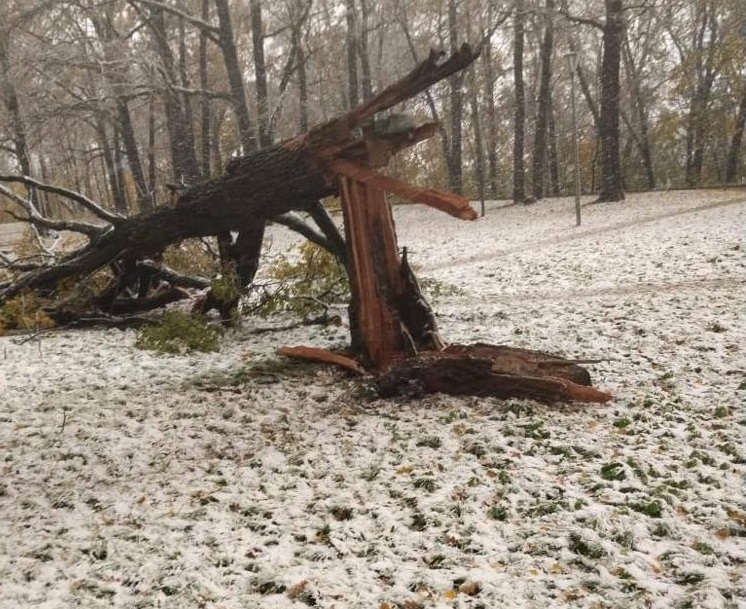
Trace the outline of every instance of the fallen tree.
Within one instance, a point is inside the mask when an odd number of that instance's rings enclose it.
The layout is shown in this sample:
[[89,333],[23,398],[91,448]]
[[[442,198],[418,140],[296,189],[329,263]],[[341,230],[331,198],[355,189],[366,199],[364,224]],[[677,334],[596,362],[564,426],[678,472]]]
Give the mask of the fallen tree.
[[[517,351],[480,346],[444,348],[433,314],[404,255],[400,256],[386,192],[439,209],[461,219],[472,220],[477,216],[465,199],[446,192],[409,185],[377,172],[399,151],[435,134],[435,123],[416,126],[399,115],[382,113],[471,64],[479,54],[466,44],[449,57],[434,52],[414,70],[364,104],[293,139],[230,161],[223,175],[179,192],[173,206],[129,218],[112,213],[80,194],[43,184],[26,176],[0,176],[0,182],[21,182],[26,186],[54,192],[77,203],[96,218],[96,222],[60,221],[42,216],[30,200],[1,185],[0,192],[22,206],[29,222],[46,229],[75,231],[87,237],[88,243],[52,263],[29,268],[0,290],[0,304],[24,292],[54,292],[63,279],[84,277],[106,267],[111,277],[90,303],[105,313],[161,306],[187,294],[186,288],[204,286],[198,280],[176,274],[157,262],[165,247],[185,239],[217,236],[223,266],[235,275],[240,287],[250,284],[258,267],[265,223],[269,220],[285,224],[329,250],[346,266],[352,294],[349,311],[353,356],[376,374],[383,391],[415,384],[423,390],[500,396],[528,396],[549,401],[564,400],[604,401],[608,396],[589,387],[591,379],[579,365],[567,363],[573,374],[565,374],[567,367],[539,365],[552,357],[540,353],[531,366],[516,367]],[[330,195],[340,195],[344,214],[345,240],[319,201]],[[203,312],[217,307],[225,318],[239,298],[210,292],[197,306]],[[287,354],[340,363],[342,356],[300,348]],[[306,225],[294,213],[307,212],[317,227]],[[62,318],[70,312],[52,311]],[[159,294],[149,291],[157,283]]]

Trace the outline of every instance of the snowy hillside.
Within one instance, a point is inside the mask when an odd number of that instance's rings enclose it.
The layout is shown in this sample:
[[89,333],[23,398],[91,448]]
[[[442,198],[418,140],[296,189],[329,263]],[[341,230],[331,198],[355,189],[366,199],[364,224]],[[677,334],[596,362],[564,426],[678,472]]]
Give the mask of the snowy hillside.
[[[454,342],[489,342],[544,350],[575,358],[604,360],[589,367],[596,386],[616,396],[609,405],[542,405],[534,402],[430,396],[420,401],[374,399],[355,381],[327,367],[288,363],[274,354],[283,345],[339,346],[348,340],[345,327],[313,327],[257,333],[269,322],[250,319],[226,335],[221,353],[165,357],[134,349],[135,331],[53,331],[36,340],[0,336],[0,608],[320,608],[324,609],[467,608],[746,608],[746,255],[746,196],[733,190],[633,195],[624,203],[585,206],[582,226],[576,229],[572,200],[558,199],[526,207],[489,205],[486,218],[467,224],[421,206],[395,209],[399,238],[420,274],[460,291],[434,301],[444,339]],[[278,232],[275,248],[288,239]]]

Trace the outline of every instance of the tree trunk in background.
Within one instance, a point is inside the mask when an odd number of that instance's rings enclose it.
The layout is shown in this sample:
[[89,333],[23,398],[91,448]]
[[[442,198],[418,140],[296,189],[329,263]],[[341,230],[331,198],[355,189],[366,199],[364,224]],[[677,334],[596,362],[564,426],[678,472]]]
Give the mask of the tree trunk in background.
[[358,42],[358,53],[360,58],[361,72],[361,84],[363,101],[370,99],[373,95],[373,85],[370,62],[368,43],[369,13],[370,13],[369,0],[360,0],[361,24]]
[[[6,110],[10,116],[10,120],[12,127],[11,139],[13,144],[13,152],[22,174],[28,176],[32,175],[27,136],[26,127],[21,111],[20,104],[15,86],[12,81],[8,48],[7,34],[0,24],[0,84],[3,84],[0,88]],[[33,187],[27,190],[32,201],[38,208],[41,204],[41,200]]]
[[[450,92],[450,143],[447,160],[449,183],[449,191],[459,195],[463,193],[462,129],[463,113],[463,96],[462,91],[463,73],[456,73],[449,78]],[[458,5],[457,0],[448,0],[448,20],[450,51],[454,54],[458,49],[458,16],[457,11]]]
[[228,0],[215,0],[219,24],[219,39],[230,87],[231,100],[237,123],[239,135],[244,154],[257,150],[258,145],[249,112],[244,86],[243,73],[241,69],[236,48]]
[[[208,69],[208,62],[207,47],[208,39],[206,29],[200,29],[199,36],[199,46],[198,55],[200,87],[202,91],[200,98],[200,163],[202,175],[207,178],[212,175],[210,158],[211,120],[210,102],[207,92],[210,85]],[[210,0],[202,0],[201,11],[201,17],[206,23],[209,19]]]
[[270,125],[267,74],[267,70],[264,51],[264,33],[261,0],[249,0],[250,7],[252,42],[254,66],[255,71],[259,138],[259,147],[264,148],[270,146],[273,139]]
[[550,92],[550,102],[548,127],[549,145],[549,163],[550,185],[552,196],[560,196],[560,192],[559,163],[557,147],[557,137],[555,125],[554,112],[552,108],[551,97]]
[[479,107],[478,89],[475,74],[475,67],[471,68],[470,98],[471,118],[473,129],[474,138],[475,172],[475,180],[477,188],[477,197],[481,204],[480,215],[485,216],[485,176],[484,147],[482,133],[482,125],[481,114]]
[[357,42],[356,23],[355,4],[354,0],[345,0],[346,36],[347,69],[348,81],[348,108],[355,108],[359,103],[359,85],[357,55],[358,44]]
[[545,28],[540,51],[540,80],[537,115],[534,138],[532,161],[532,194],[535,199],[541,199],[545,194],[546,172],[548,153],[547,147],[549,118],[551,107],[551,92],[552,60],[554,36],[553,27],[554,0],[546,0]]
[[516,0],[514,19],[514,41],[513,45],[514,71],[515,107],[514,116],[513,167],[513,203],[522,203],[526,201],[525,186],[524,142],[525,132],[525,95],[523,77],[524,29],[524,0]]
[[[152,202],[143,171],[141,159],[134,128],[125,92],[127,78],[125,69],[116,67],[120,60],[112,49],[112,45],[120,39],[112,24],[112,17],[108,12],[98,18],[92,18],[92,23],[97,35],[103,46],[103,57],[107,65],[114,67],[104,70],[103,76],[105,81],[112,92],[116,109],[115,120],[115,132],[120,137],[114,137],[114,143],[118,146],[118,140],[121,136],[124,153],[136,187],[136,198],[138,211],[147,212],[152,211]],[[126,194],[125,193],[124,207],[117,210],[127,209]],[[122,201],[115,196],[115,200],[121,207]],[[120,182],[119,187],[124,191],[124,182]],[[115,151],[116,156],[120,153]]]
[[624,197],[620,152],[620,71],[621,47],[624,34],[623,0],[605,0],[606,15],[603,32],[603,54],[601,72],[601,108],[598,125],[601,148],[601,182],[598,202],[622,201]]
[[486,144],[487,152],[487,176],[488,191],[490,198],[494,199],[498,198],[498,174],[497,151],[498,144],[497,117],[494,89],[495,84],[494,61],[492,54],[492,46],[489,38],[485,44],[482,54],[485,66],[485,76],[484,80],[487,121],[487,140]]
[[731,141],[726,163],[726,168],[725,179],[726,183],[734,183],[738,181],[738,167],[741,156],[743,136],[746,125],[746,80],[743,84],[743,93],[739,107],[735,128]]
[[648,189],[655,189],[656,183],[648,124],[649,118],[642,90],[642,79],[639,68],[634,61],[628,38],[625,33],[623,48],[627,76],[631,85],[630,90],[633,99],[632,104],[637,124],[636,135],[635,139],[645,171],[646,185]]
[[199,170],[196,158],[193,130],[187,123],[187,119],[181,96],[174,88],[181,82],[173,53],[168,43],[168,37],[163,8],[151,8],[149,22],[153,35],[153,42],[162,64],[165,87],[163,97],[166,114],[166,120],[173,166],[174,179],[192,183],[199,177]]
[[696,74],[692,75],[693,84],[687,121],[685,182],[687,186],[692,187],[699,185],[704,161],[704,149],[710,127],[707,123],[707,111],[711,101],[711,94],[717,71],[715,65],[715,56],[718,51],[719,44],[717,6],[710,0],[698,4],[699,22],[693,25],[693,55]]
[[[127,202],[120,183],[113,152],[113,147],[109,140],[103,118],[99,117],[96,127],[101,148],[107,176],[108,180],[109,193],[111,197],[116,211],[125,215],[128,211]],[[116,136],[114,140],[116,144]]]
[[135,133],[130,114],[129,109],[124,99],[120,98],[117,100],[118,120],[119,124],[118,129],[121,136],[127,163],[131,171],[137,192],[136,196],[139,212],[149,212],[153,209],[151,197],[143,170]]

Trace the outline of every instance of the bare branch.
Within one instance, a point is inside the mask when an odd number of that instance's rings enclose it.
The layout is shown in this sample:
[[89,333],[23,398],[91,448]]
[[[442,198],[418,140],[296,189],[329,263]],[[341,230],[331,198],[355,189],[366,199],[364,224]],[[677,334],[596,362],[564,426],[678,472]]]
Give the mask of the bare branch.
[[43,191],[53,193],[81,204],[86,209],[99,218],[113,225],[119,224],[125,219],[122,215],[110,212],[106,210],[97,203],[81,194],[77,192],[64,188],[47,184],[27,176],[13,175],[0,175],[0,182],[6,182],[19,183],[36,188]]
[[79,232],[86,235],[92,239],[99,237],[104,231],[103,227],[81,222],[57,220],[53,220],[41,215],[29,200],[20,196],[8,188],[0,184],[0,193],[20,205],[29,216],[28,218],[18,218],[35,225],[54,230]]
[[153,272],[155,276],[173,285],[178,285],[198,289],[204,289],[210,286],[210,281],[202,277],[185,275],[180,273],[163,265],[158,264],[149,260],[137,262],[136,267],[139,269],[145,269]]
[[595,19],[581,17],[570,14],[566,9],[561,9],[557,12],[559,14],[569,21],[577,24],[586,25],[602,30],[604,29],[604,24],[599,21]]
[[300,234],[312,242],[329,251],[333,251],[333,246],[325,236],[307,224],[296,214],[291,212],[275,216],[271,220],[271,221],[284,226]]
[[3,268],[13,271],[24,272],[34,271],[46,265],[41,263],[24,262],[18,259],[14,259],[0,252],[0,262]]
[[128,0],[128,3],[134,8],[139,9],[138,4],[144,5],[153,8],[160,9],[183,19],[187,22],[204,31],[208,34],[211,40],[217,43],[217,39],[211,35],[217,36],[219,32],[219,28],[201,19],[168,4],[154,0]]

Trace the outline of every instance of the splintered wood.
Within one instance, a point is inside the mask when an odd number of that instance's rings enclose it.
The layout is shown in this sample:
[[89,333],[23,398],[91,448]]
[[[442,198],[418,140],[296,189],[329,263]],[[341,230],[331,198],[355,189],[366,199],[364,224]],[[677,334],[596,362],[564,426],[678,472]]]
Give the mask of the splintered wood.
[[348,268],[357,324],[368,359],[375,368],[384,366],[408,353],[407,347],[400,322],[395,312],[394,303],[403,290],[393,219],[383,191],[364,184],[350,177],[340,176],[339,180],[348,250],[349,261]]

